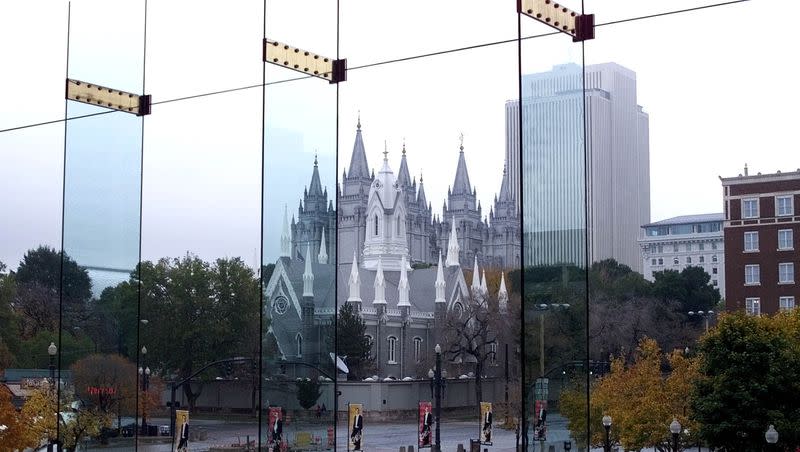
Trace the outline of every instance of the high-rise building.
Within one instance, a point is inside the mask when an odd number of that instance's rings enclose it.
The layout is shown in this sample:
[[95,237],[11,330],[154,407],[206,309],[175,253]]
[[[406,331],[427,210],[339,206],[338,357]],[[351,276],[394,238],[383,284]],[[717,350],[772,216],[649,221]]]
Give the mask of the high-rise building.
[[[635,72],[614,63],[585,66],[585,72],[576,64],[558,65],[552,71],[523,76],[523,114],[522,123],[523,155],[520,163],[519,101],[509,101],[506,105],[506,151],[513,198],[522,201],[524,246],[525,265],[550,265],[560,263],[586,264],[586,230],[589,235],[589,259],[593,261],[613,258],[641,273],[642,265],[638,240],[640,226],[650,222],[649,137],[649,117],[637,103]],[[524,191],[520,194],[520,173],[525,175]],[[585,123],[583,111],[584,99],[586,108]],[[587,224],[587,193],[589,204]]]
[[722,179],[725,216],[724,230],[726,281],[726,309],[744,309],[750,314],[772,313],[782,310],[793,309],[800,294],[800,289],[796,283],[796,267],[800,266],[800,259],[796,250],[797,237],[800,233],[800,217],[797,209],[800,204],[800,168],[795,172],[749,175],[746,167],[743,175]]

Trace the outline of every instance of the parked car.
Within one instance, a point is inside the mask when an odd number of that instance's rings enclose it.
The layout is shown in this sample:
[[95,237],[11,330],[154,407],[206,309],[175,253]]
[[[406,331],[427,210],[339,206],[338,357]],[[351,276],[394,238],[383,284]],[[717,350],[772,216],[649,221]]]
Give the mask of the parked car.
[[162,425],[160,426],[159,427],[159,435],[164,436],[171,436],[171,432],[170,425]]

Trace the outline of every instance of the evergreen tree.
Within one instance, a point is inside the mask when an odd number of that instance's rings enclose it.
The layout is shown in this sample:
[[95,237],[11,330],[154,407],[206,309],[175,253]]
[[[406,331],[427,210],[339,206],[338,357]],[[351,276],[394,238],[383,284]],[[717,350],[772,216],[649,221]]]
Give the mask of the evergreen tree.
[[366,325],[363,319],[356,311],[352,304],[347,303],[340,308],[337,324],[337,330],[338,354],[344,358],[349,369],[348,380],[359,380],[365,377],[372,370],[374,363],[374,359],[371,355],[371,345],[367,336],[366,338]]

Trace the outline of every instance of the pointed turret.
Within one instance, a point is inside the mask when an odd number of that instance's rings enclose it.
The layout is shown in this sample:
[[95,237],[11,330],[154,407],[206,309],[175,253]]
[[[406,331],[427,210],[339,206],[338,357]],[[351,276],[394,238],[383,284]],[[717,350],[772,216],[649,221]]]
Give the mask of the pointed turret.
[[348,303],[359,303],[362,301],[360,297],[360,278],[358,269],[357,256],[354,250],[353,261],[351,267],[351,271],[348,282],[349,288],[349,296],[347,300]]
[[284,212],[282,233],[281,234],[281,257],[291,257],[291,239],[289,227],[288,216],[288,207],[289,206],[285,205]]
[[471,186],[468,173],[464,155],[464,148],[462,143],[460,150],[455,179],[452,188],[452,194],[470,194],[474,192]]
[[312,269],[312,263],[311,248],[310,244],[306,246],[305,269],[303,276],[303,297],[314,297],[313,289],[314,277]]
[[503,174],[500,191],[499,198],[500,201],[512,201],[512,194],[510,189],[506,165],[504,165]]
[[436,294],[435,303],[446,303],[445,294],[445,285],[446,285],[443,274],[442,255],[440,250],[438,262],[437,275],[435,283]]
[[386,305],[385,290],[385,281],[381,259],[379,257],[376,275],[374,282],[374,290],[375,294],[374,296],[373,305],[380,304]]
[[359,113],[355,140],[352,152],[351,159],[347,175],[351,178],[369,178],[370,176],[361,130],[360,115]]
[[403,143],[401,162],[397,178],[397,182],[399,186],[404,187],[411,187],[411,181],[407,163],[406,154],[406,150],[405,143]]
[[477,257],[476,255],[474,262],[474,266],[472,278],[472,283],[471,288],[474,294],[478,294],[481,288],[480,273],[478,265]]
[[420,181],[418,191],[417,201],[418,205],[423,207],[427,207],[429,203],[428,202],[425,194],[422,175],[420,177]]
[[308,195],[313,196],[322,196],[324,195],[320,180],[318,168],[318,160],[316,154],[315,155],[314,166],[310,185],[308,189]]
[[457,235],[455,221],[454,217],[451,222],[452,227],[448,243],[448,248],[446,260],[446,266],[448,267],[455,266],[459,265],[459,256],[460,250]]
[[409,294],[409,285],[407,271],[407,262],[404,254],[401,260],[400,279],[398,285],[399,296],[398,303],[398,307],[410,307]]
[[480,288],[483,295],[485,295],[488,293],[488,289],[486,281],[485,268],[482,272]]
[[322,230],[320,248],[318,256],[318,262],[321,264],[328,264],[328,256],[326,248],[325,230],[323,226]]
[[504,273],[501,273],[501,278],[500,285],[498,293],[498,305],[501,310],[507,310],[508,294],[507,290],[504,277]]

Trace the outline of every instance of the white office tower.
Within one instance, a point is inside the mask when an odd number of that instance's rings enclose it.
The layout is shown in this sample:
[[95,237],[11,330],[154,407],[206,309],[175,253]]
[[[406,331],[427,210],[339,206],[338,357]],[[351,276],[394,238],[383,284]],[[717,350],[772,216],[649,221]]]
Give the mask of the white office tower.
[[[589,263],[609,258],[613,258],[639,272],[643,271],[639,243],[639,227],[650,222],[649,117],[637,103],[635,72],[614,63],[605,63],[585,67],[586,124],[584,128],[582,68],[576,64],[559,65],[549,72],[523,76],[523,109],[522,128],[524,141],[521,172],[524,184],[521,199],[519,195],[520,141],[518,100],[506,103],[506,154],[515,199],[523,201],[523,240],[525,265],[586,264],[586,235],[588,231]],[[584,150],[584,130],[587,144]],[[587,223],[587,194],[589,202]]]

